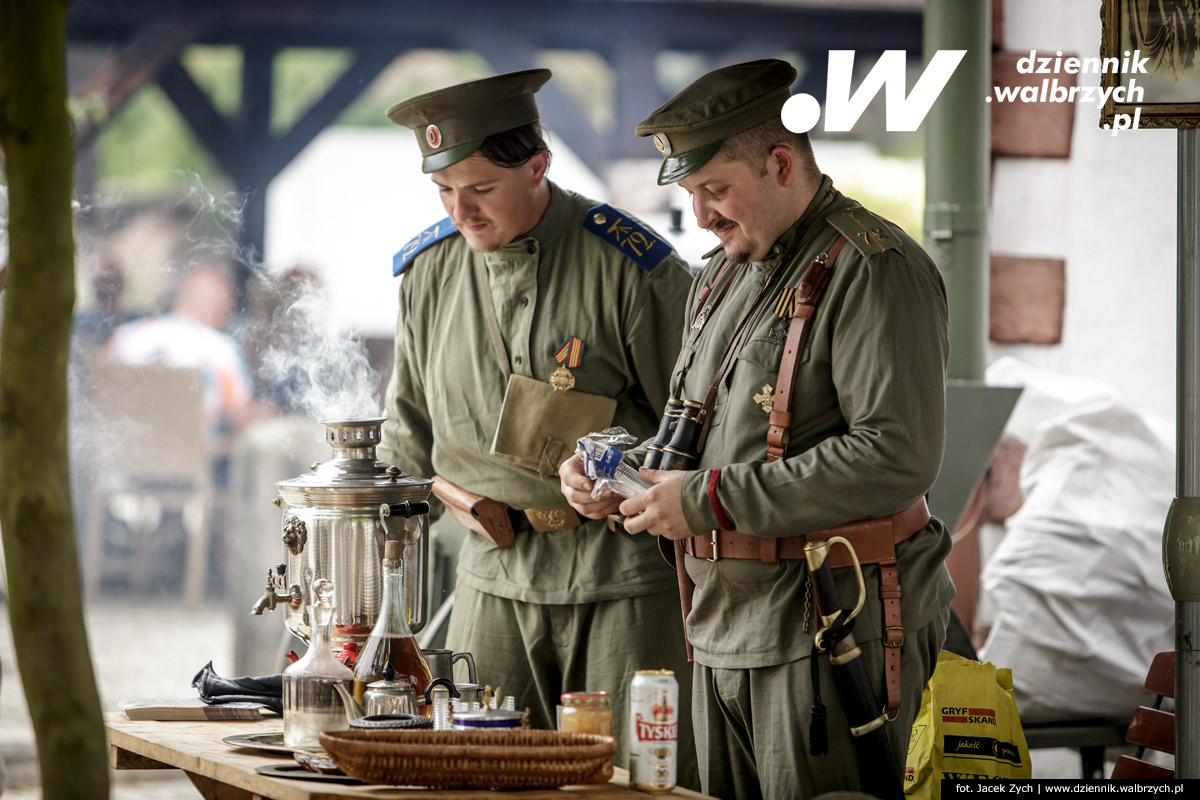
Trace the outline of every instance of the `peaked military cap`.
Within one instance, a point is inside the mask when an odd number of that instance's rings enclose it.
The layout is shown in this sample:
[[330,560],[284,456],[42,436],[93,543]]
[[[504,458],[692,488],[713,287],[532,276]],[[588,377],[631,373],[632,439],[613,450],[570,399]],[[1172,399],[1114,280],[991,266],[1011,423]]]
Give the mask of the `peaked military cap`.
[[487,136],[535,122],[540,119],[534,95],[552,76],[549,69],[531,69],[462,83],[417,96],[393,105],[387,109],[386,115],[393,123],[407,127],[415,132],[423,157],[422,172],[431,173],[444,169],[468,157],[477,151]]
[[779,115],[798,73],[788,62],[776,59],[764,59],[721,68],[699,78],[646,118],[636,129],[637,136],[652,136],[655,145],[665,158],[657,180],[660,185],[673,183],[697,171],[715,155],[726,139]]

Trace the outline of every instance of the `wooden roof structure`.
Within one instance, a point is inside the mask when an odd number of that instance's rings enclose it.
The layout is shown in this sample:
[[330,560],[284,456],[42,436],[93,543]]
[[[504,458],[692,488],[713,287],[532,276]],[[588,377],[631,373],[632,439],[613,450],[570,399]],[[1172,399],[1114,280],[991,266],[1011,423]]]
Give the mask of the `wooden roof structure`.
[[[612,67],[616,85],[616,130],[632,130],[638,121],[667,98],[654,79],[656,55],[665,50],[699,53],[713,67],[786,51],[800,54],[809,66],[796,88],[823,100],[827,51],[850,48],[869,58],[885,50],[906,49],[911,60],[921,59],[922,12],[919,0],[851,0],[835,6],[821,0],[588,0],[446,0],[442,2],[311,0],[206,0],[73,0],[68,13],[67,32],[69,46],[103,51],[104,55],[73,87],[72,94],[101,105],[109,118],[143,85],[156,81],[248,200],[240,242],[262,252],[266,186],[319,132],[329,125],[399,56],[416,49],[474,50],[499,73],[536,66],[539,53],[546,50],[585,50],[597,53]],[[285,48],[342,48],[354,53],[350,66],[288,131],[270,130],[274,56]],[[551,84],[538,95],[544,119],[598,175],[616,158],[645,156],[644,144],[632,136],[608,137],[597,131],[575,101]],[[218,111],[181,62],[182,51],[191,44],[235,46],[243,52],[241,108],[231,117]],[[89,146],[100,123],[84,121],[77,129],[77,151]]]

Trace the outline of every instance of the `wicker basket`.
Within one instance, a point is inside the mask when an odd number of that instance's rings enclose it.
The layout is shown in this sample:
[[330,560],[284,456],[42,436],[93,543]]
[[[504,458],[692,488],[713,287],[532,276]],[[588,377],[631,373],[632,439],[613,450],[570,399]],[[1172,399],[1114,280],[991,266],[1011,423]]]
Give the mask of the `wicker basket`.
[[333,730],[320,734],[320,742],[333,761],[347,774],[369,783],[447,788],[490,788],[494,789],[549,788],[582,782],[594,773],[616,750],[616,740],[606,736],[536,730],[464,731],[392,730]]

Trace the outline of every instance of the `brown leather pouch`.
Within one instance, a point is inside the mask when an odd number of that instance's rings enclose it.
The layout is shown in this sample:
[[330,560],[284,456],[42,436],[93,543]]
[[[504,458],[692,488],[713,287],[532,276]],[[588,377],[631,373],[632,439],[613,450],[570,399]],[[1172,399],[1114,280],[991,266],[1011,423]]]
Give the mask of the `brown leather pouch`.
[[434,475],[432,491],[460,523],[492,542],[500,548],[504,549],[511,548],[515,542],[514,530],[508,513],[509,506],[500,502],[468,491],[439,475]]

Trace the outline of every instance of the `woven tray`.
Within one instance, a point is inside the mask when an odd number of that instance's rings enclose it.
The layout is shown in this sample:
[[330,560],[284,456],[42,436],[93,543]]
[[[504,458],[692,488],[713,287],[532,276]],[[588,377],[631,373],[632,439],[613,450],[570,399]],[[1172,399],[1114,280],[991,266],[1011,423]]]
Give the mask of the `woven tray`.
[[605,736],[537,730],[468,731],[390,730],[335,730],[319,734],[321,744],[335,763],[347,774],[369,783],[447,788],[490,788],[494,789],[549,788],[582,782],[596,771],[616,750],[615,739]]

